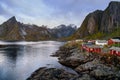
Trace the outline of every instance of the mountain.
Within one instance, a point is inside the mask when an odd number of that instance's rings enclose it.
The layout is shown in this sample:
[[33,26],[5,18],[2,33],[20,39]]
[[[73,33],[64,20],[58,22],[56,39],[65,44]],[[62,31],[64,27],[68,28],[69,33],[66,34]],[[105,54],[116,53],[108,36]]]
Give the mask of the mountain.
[[50,29],[45,26],[41,26],[33,25],[25,24],[18,22],[17,21],[14,15],[12,18],[11,18],[7,21],[0,25],[0,40],[13,41],[23,40],[28,41],[32,41],[47,40],[51,40],[60,38],[64,37],[68,37],[69,36],[74,32],[75,32],[74,27],[73,29],[72,25],[62,27],[62,24],[61,27],[57,27],[57,28]]
[[[19,33],[19,29],[18,24],[15,18],[16,17],[14,17],[10,18],[8,21],[4,22],[1,26],[0,24],[0,39],[4,40],[5,39],[12,40],[10,39],[17,40],[19,39],[20,41],[22,38],[22,37]],[[11,37],[10,38],[10,36],[11,36]],[[14,37],[15,36],[17,37]]]
[[[73,38],[94,38],[92,37],[98,38],[105,37],[105,35],[106,35],[110,34],[109,35],[114,32],[119,29],[120,32],[120,2],[115,1],[111,1],[109,4],[109,5],[104,11],[98,10],[95,11],[87,15],[80,27],[75,33],[72,37]],[[120,34],[117,35],[120,36]]]
[[39,27],[35,25],[29,25],[23,24],[19,22],[18,23],[15,17],[10,18],[8,21],[4,22],[1,26],[0,24],[0,39],[3,40],[13,41],[18,40],[44,40],[52,38],[51,37],[51,35],[50,35],[48,30],[47,29],[47,28],[40,26],[42,27]]
[[51,30],[52,31],[52,35],[56,38],[61,38],[71,36],[77,29],[77,27],[73,24],[67,25],[67,26],[63,24],[60,25],[56,27]]

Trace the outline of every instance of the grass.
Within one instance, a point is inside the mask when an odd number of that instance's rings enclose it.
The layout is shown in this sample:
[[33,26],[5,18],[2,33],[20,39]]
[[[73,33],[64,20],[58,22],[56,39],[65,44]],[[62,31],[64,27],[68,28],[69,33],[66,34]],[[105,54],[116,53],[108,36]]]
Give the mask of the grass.
[[118,28],[116,29],[112,32],[110,33],[106,33],[98,32],[92,35],[90,35],[84,38],[87,39],[108,39],[113,37],[120,36],[120,28]]
[[118,44],[114,44],[110,46],[119,47],[120,47],[120,43]]
[[70,47],[79,48],[80,49],[82,45],[82,42],[78,41],[77,42],[73,40],[74,41],[69,42],[64,45],[64,47]]

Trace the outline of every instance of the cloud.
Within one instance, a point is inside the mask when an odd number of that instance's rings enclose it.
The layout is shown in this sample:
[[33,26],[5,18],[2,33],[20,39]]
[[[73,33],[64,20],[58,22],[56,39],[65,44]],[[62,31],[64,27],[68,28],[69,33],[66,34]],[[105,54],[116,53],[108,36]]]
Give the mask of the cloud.
[[3,19],[4,18],[8,18],[12,16],[16,16],[19,21],[24,23],[28,23],[40,25],[47,25],[51,27],[53,27],[62,24],[75,24],[79,27],[82,22],[87,14],[94,11],[98,9],[104,10],[108,5],[108,3],[112,0],[19,0],[21,1],[15,0],[0,0],[0,17],[2,21],[6,19]]
[[0,16],[0,23],[1,25],[4,21],[8,20],[3,16]]
[[89,13],[94,11],[98,9],[104,10],[108,5],[108,2],[109,4],[110,0],[91,0],[93,1],[89,0],[83,0],[85,1],[81,0],[42,0],[44,4],[48,6],[51,10],[51,7],[54,11],[50,14],[52,18],[50,18],[54,20],[53,22],[57,24],[58,24],[58,21],[60,25],[60,23],[71,24],[69,23],[74,24],[75,24],[79,27],[83,21],[87,14],[89,14]]

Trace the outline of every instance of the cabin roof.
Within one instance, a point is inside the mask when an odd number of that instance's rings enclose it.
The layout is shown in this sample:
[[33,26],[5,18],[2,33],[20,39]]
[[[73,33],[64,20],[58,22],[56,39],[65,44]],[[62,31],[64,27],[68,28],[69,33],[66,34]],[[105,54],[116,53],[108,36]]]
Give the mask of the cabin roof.
[[115,42],[120,42],[120,40],[118,39],[110,39]]
[[94,45],[87,45],[87,47],[92,48],[102,48],[102,46]]
[[95,40],[99,43],[107,43],[107,40]]
[[111,47],[110,50],[113,50],[120,51],[120,47]]

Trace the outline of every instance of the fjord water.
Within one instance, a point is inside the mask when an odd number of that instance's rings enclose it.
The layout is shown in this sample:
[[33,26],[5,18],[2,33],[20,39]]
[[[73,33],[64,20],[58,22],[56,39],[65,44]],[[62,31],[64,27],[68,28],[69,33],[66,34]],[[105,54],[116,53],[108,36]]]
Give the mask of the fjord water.
[[40,42],[0,42],[0,44],[5,45],[5,46],[0,47],[0,80],[24,80],[32,74],[32,72],[33,72],[37,69],[41,67],[50,67],[61,68],[65,68],[57,62],[57,58],[55,57],[50,57],[51,54],[55,52],[55,51],[59,49],[60,46],[64,44],[63,42],[51,41],[42,41]]

